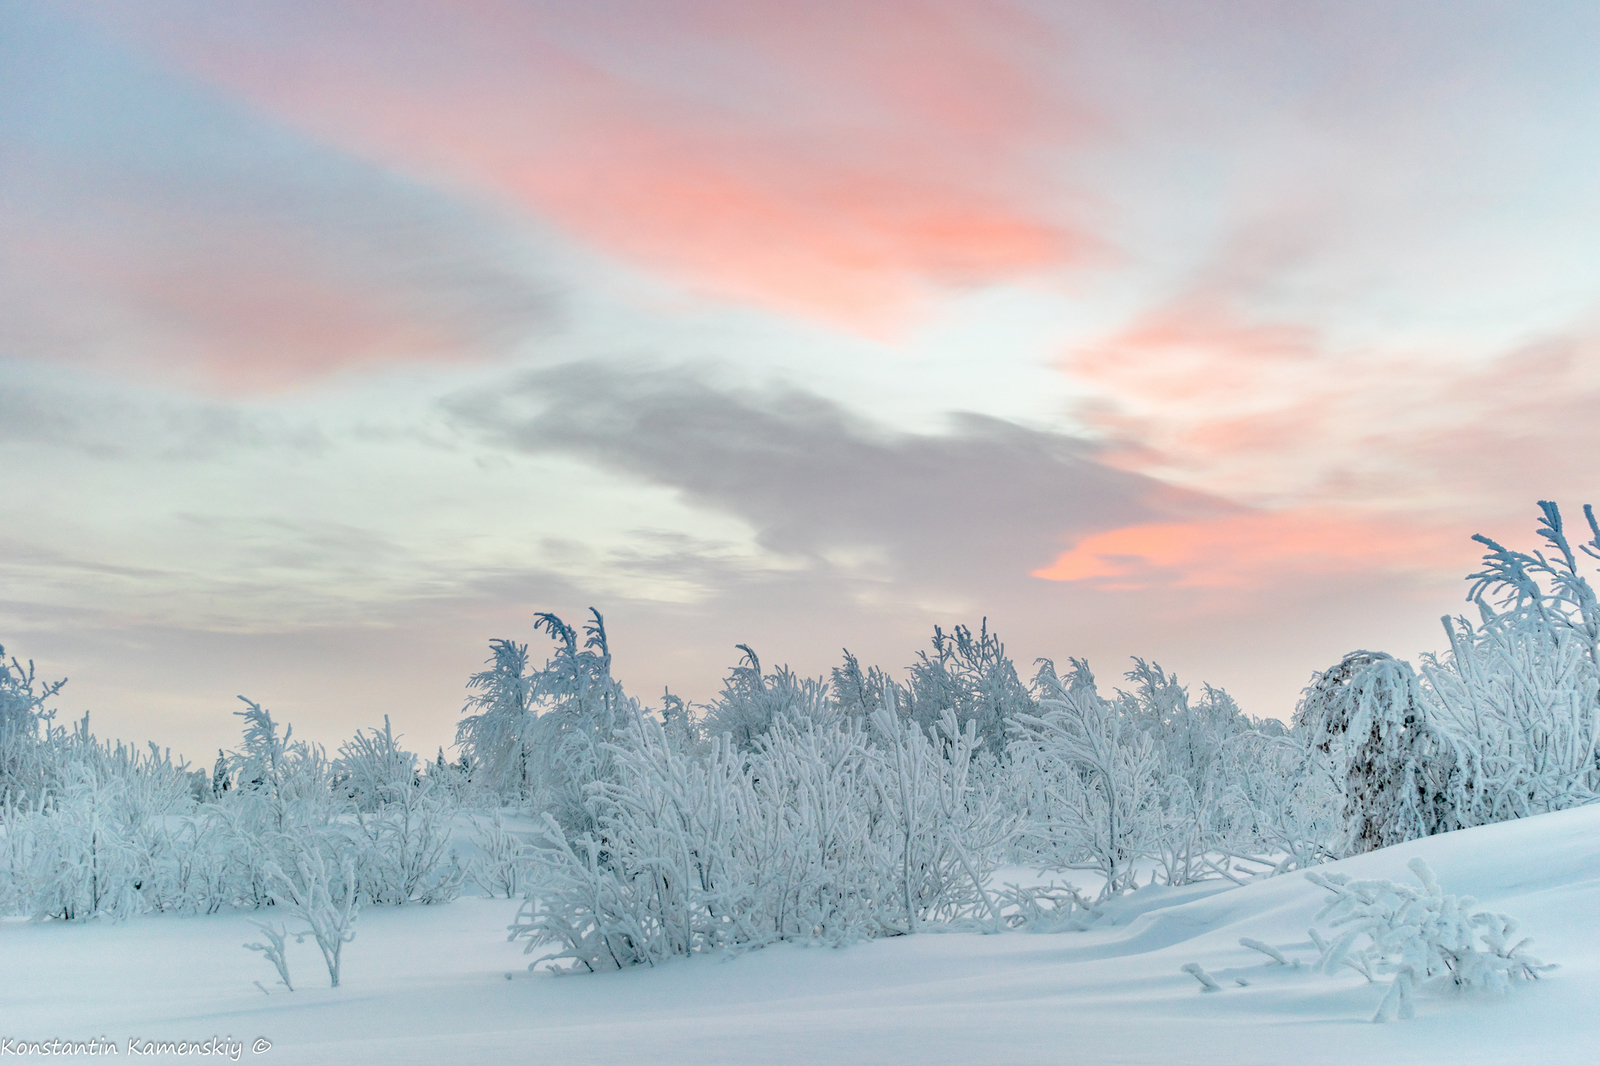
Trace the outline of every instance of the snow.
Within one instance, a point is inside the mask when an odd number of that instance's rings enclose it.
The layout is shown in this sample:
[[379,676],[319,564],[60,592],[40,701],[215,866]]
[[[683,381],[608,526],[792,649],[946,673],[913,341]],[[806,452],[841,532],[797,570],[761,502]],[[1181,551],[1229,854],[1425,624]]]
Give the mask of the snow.
[[[1420,987],[1414,1021],[1370,1023],[1384,989],[1348,971],[1329,977],[1308,972],[1316,953],[1306,932],[1327,894],[1296,873],[1236,888],[1224,882],[1141,889],[1111,906],[1110,923],[1086,932],[914,935],[834,949],[788,944],[727,958],[697,957],[623,972],[564,977],[527,972],[520,946],[504,940],[518,901],[466,898],[441,906],[367,907],[345,952],[342,988],[330,990],[314,944],[290,942],[288,954],[298,992],[273,991],[274,969],[241,945],[260,937],[246,912],[201,917],[145,916],[118,923],[0,922],[0,1038],[113,1041],[127,1058],[129,1039],[176,1040],[230,1037],[242,1044],[241,1061],[289,1064],[541,1062],[682,1064],[1101,1063],[1593,1063],[1600,1044],[1600,805],[1429,837],[1318,868],[1359,878],[1405,879],[1410,858],[1424,857],[1448,892],[1475,896],[1483,907],[1518,917],[1537,955],[1561,968],[1501,995],[1459,991],[1436,979]],[[1307,965],[1286,968],[1238,942],[1258,938]],[[1196,962],[1224,987],[1210,996],[1180,967]]]

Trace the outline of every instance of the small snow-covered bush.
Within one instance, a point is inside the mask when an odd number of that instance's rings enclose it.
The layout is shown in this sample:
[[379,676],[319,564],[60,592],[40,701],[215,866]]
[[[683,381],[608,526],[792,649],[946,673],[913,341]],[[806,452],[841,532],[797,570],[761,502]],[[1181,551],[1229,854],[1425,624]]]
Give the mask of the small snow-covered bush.
[[39,798],[56,783],[64,732],[51,725],[56,711],[45,706],[64,687],[65,679],[49,683],[38,683],[31,659],[25,667],[13,656],[7,661],[4,646],[0,644],[0,799],[10,798],[20,804]]
[[984,619],[976,636],[967,626],[957,624],[949,635],[935,625],[932,656],[926,651],[919,652],[904,690],[902,714],[925,730],[937,728],[947,713],[953,714],[959,729],[972,722],[993,757],[1003,754],[1011,721],[1036,710],[1035,702],[1018,675],[997,634],[990,632]]
[[1332,918],[1331,924],[1342,931],[1331,943],[1315,937],[1324,948],[1314,969],[1327,974],[1346,964],[1372,979],[1382,974],[1394,974],[1373,1021],[1412,1017],[1414,988],[1425,978],[1448,973],[1456,986],[1503,991],[1514,981],[1536,979],[1540,972],[1552,968],[1528,954],[1529,938],[1516,939],[1517,923],[1506,915],[1476,910],[1473,897],[1446,895],[1425,860],[1414,858],[1407,864],[1421,887],[1387,880],[1351,880],[1345,875],[1308,872],[1307,878],[1331,894],[1316,918]]
[[1221,782],[1224,828],[1216,849],[1225,862],[1241,860],[1254,868],[1276,874],[1306,868],[1340,857],[1342,828],[1341,791],[1333,760],[1298,737],[1259,729],[1232,736],[1220,752],[1216,773]]
[[274,966],[279,975],[279,982],[290,992],[294,992],[286,958],[286,941],[289,934],[283,925],[274,928],[271,924],[259,921],[252,921],[266,939],[266,944],[258,942],[242,945],[248,950],[262,953],[265,959]]
[[276,841],[278,851],[289,859],[284,865],[270,859],[264,866],[273,900],[292,918],[307,924],[305,935],[312,936],[323,956],[330,977],[330,987],[339,987],[343,945],[354,939],[356,922],[361,906],[354,861],[346,857],[341,864],[323,840],[294,833]]
[[1234,877],[1227,864],[1237,858],[1264,872],[1280,871],[1322,855],[1323,842],[1305,839],[1324,830],[1313,812],[1324,800],[1316,786],[1298,791],[1285,787],[1281,772],[1305,770],[1299,747],[1282,735],[1281,727],[1247,719],[1226,692],[1206,685],[1202,699],[1191,703],[1187,689],[1156,664],[1137,659],[1127,677],[1135,688],[1102,697],[1087,664],[1075,659],[1065,680],[1044,659],[1033,683],[1038,713],[1013,715],[1006,773],[1010,791],[1024,818],[1012,848],[1017,859],[1060,868],[1093,870],[1104,878],[1103,899],[1132,889],[1135,865],[1148,860],[1163,883],[1177,885],[1213,876]]
[[96,917],[124,918],[144,910],[138,887],[149,864],[149,855],[139,845],[138,836],[116,817],[117,783],[99,781],[86,767],[77,766],[63,796],[47,796],[25,809],[8,804],[5,811],[6,831],[4,838],[9,902],[12,908],[24,910],[36,919],[83,920]]
[[1013,883],[1008,883],[992,893],[993,903],[1002,911],[1004,927],[1031,933],[1050,933],[1085,930],[1104,914],[1072,885],[1023,886]]

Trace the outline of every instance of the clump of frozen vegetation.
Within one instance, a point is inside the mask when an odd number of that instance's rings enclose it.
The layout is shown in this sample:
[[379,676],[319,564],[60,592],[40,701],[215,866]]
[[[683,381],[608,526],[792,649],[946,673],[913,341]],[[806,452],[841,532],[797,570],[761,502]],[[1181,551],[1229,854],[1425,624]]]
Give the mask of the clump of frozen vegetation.
[[602,615],[594,611],[580,647],[578,631],[550,613],[539,614],[534,629],[545,629],[557,641],[557,653],[540,671],[528,671],[527,646],[504,640],[492,641],[491,668],[470,678],[467,710],[475,710],[458,727],[458,743],[476,769],[474,780],[501,796],[552,814],[565,832],[590,832],[597,826],[589,802],[589,786],[613,777],[612,738],[628,724],[637,707],[610,675],[611,657]]
[[[128,917],[141,912],[214,913],[225,908],[302,910],[309,932],[337,928],[344,942],[350,929],[325,916],[322,896],[336,901],[338,914],[352,918],[361,905],[442,902],[458,893],[465,874],[450,848],[452,793],[401,749],[388,726],[356,735],[331,761],[318,745],[297,740],[260,705],[246,700],[240,749],[220,755],[212,771],[192,770],[152,745],[146,751],[94,739],[84,718],[70,732],[55,726],[45,703],[61,685],[36,686],[32,670],[12,660],[0,676],[0,699],[7,710],[0,844],[0,903],[7,912],[60,920]],[[337,947],[329,940],[330,977],[337,971]]]
[[[1415,1017],[1415,989],[1428,978],[1447,975],[1455,988],[1505,992],[1515,982],[1538,979],[1540,973],[1556,968],[1529,954],[1532,938],[1518,937],[1518,922],[1505,914],[1479,910],[1473,897],[1446,894],[1428,864],[1419,857],[1406,864],[1419,884],[1413,885],[1385,879],[1354,880],[1342,873],[1306,872],[1306,878],[1330,894],[1315,920],[1330,919],[1334,932],[1331,941],[1314,928],[1307,931],[1319,954],[1310,972],[1331,975],[1347,967],[1372,982],[1386,976],[1391,977],[1373,1020],[1377,1022]],[[1276,964],[1300,968],[1300,959],[1290,961],[1274,946],[1251,938],[1241,938],[1240,945],[1269,956]],[[1195,962],[1181,968],[1201,981],[1207,993],[1222,990]]]
[[[1313,678],[1290,724],[1250,717],[1220,688],[1191,689],[1157,664],[1140,659],[1108,690],[1083,660],[1039,660],[1028,678],[989,627],[940,629],[901,679],[848,653],[826,679],[769,667],[745,644],[715,700],[695,707],[669,694],[647,708],[615,681],[606,624],[597,611],[580,630],[547,613],[534,623],[554,644],[541,666],[518,641],[492,640],[487,668],[470,678],[454,758],[420,762],[389,728],[362,730],[329,755],[247,700],[240,745],[208,770],[91,736],[86,718],[67,730],[47,706],[61,691],[13,658],[0,664],[0,909],[46,919],[118,918],[149,910],[189,913],[272,908],[304,927],[277,933],[316,939],[334,984],[360,908],[449,901],[471,880],[482,891],[527,899],[511,934],[558,969],[604,970],[791,941],[831,944],[938,929],[1084,929],[1143,878],[1173,887],[1211,878],[1243,883],[1419,837],[1591,802],[1600,794],[1600,611],[1579,561],[1600,555],[1600,526],[1585,508],[1592,540],[1573,547],[1554,504],[1541,504],[1544,552],[1518,553],[1484,537],[1485,567],[1471,579],[1479,621],[1446,620],[1452,650],[1413,667],[1384,653],[1356,652]],[[1497,916],[1469,915],[1445,965],[1462,979],[1533,973]],[[1328,965],[1410,966],[1408,982],[1429,974],[1448,946],[1398,947],[1367,901],[1359,918],[1375,946]],[[1002,861],[1092,874],[1100,888],[1093,899],[1071,887],[994,889],[990,877]],[[1443,913],[1448,900],[1428,881],[1394,915]],[[536,831],[508,829],[511,813],[533,816]],[[283,948],[270,938],[257,948],[278,966]]]
[[1354,652],[1312,680],[1294,722],[1312,748],[1333,760],[1342,794],[1343,833],[1336,851],[1357,853],[1457,828],[1493,823],[1593,802],[1600,794],[1600,610],[1592,587],[1580,571],[1580,557],[1600,558],[1600,526],[1591,507],[1583,508],[1592,538],[1574,551],[1556,504],[1544,502],[1538,531],[1550,552],[1518,553],[1482,535],[1475,538],[1489,549],[1469,595],[1479,610],[1479,621],[1443,619],[1452,650],[1442,657],[1423,656],[1421,672],[1384,653]]
[[661,724],[640,714],[612,747],[616,778],[595,784],[593,808],[598,833],[570,836],[548,815],[545,836],[534,853],[534,886],[513,934],[556,949],[544,957],[589,969],[616,968],[704,951],[754,947],[787,939],[842,944],[873,936],[916,932],[928,925],[973,916],[998,924],[1001,915],[984,887],[1012,822],[992,784],[974,783],[969,774],[978,739],[974,725],[959,729],[950,714],[931,735],[885,707],[865,723],[779,719],[744,752],[726,735],[713,738],[705,755],[679,748]]
[[1456,987],[1505,991],[1513,981],[1536,979],[1540,972],[1552,968],[1527,953],[1531,938],[1516,938],[1518,923],[1504,914],[1476,911],[1473,897],[1445,894],[1427,863],[1416,857],[1408,865],[1421,888],[1388,880],[1352,880],[1342,874],[1307,873],[1309,880],[1331,893],[1317,919],[1331,918],[1333,927],[1344,930],[1331,943],[1312,932],[1322,951],[1314,970],[1329,974],[1346,965],[1372,980],[1385,973],[1394,975],[1373,1021],[1414,1017],[1413,990],[1428,977],[1447,973]]

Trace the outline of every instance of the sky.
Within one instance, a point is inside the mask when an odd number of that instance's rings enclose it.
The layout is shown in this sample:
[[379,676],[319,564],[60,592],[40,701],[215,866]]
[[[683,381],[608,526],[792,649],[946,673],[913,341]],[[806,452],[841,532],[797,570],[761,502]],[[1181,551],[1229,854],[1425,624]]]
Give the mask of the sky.
[[418,751],[448,744],[491,637],[549,649],[535,616],[604,613],[619,678],[639,698],[712,699],[740,644],[815,677],[851,653],[898,672],[939,626],[988,622],[1027,676],[1036,658],[1087,657],[1108,689],[1137,655],[1234,693],[1249,714],[1286,718],[1311,674],[1359,647],[1411,657],[1444,644],[1440,616],[1462,612],[1479,533],[1531,547],[1536,501],[1591,502],[1600,443],[1600,7],[1564,3],[900,2],[386,0],[146,0],[138,4],[41,1],[0,7],[0,643],[66,685],[57,707],[106,736],[156,740],[197,761],[238,742],[237,695],[249,695],[328,746],[387,715]]

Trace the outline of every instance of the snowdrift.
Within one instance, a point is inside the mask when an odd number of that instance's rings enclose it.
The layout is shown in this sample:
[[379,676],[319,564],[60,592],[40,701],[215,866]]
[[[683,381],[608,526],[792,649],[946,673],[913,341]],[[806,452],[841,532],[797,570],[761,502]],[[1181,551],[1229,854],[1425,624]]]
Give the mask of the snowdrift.
[[[1297,873],[1240,887],[1214,881],[1181,888],[1143,888],[1113,905],[1105,922],[1090,931],[1040,935],[921,934],[875,941],[840,950],[789,944],[724,959],[700,957],[624,972],[559,978],[527,971],[520,947],[503,939],[517,902],[469,898],[437,907],[369,908],[346,952],[343,988],[320,988],[315,945],[289,943],[289,962],[306,987],[265,995],[273,970],[240,945],[257,937],[246,915],[147,916],[120,923],[0,923],[0,1036],[9,1041],[100,1039],[128,1054],[128,1041],[232,1039],[242,1061],[289,1064],[547,1062],[689,1064],[1078,1063],[1593,1063],[1600,1050],[1600,805],[1425,838],[1319,868],[1360,878],[1407,878],[1406,861],[1420,855],[1448,891],[1518,917],[1537,954],[1561,967],[1504,995],[1458,991],[1444,978],[1420,988],[1415,1020],[1381,1025],[1369,1022],[1384,990],[1349,971],[1330,977],[1278,964],[1238,943],[1241,936],[1259,939],[1308,964],[1317,956],[1307,932],[1326,894]],[[1224,988],[1208,996],[1181,966],[1200,963]]]

